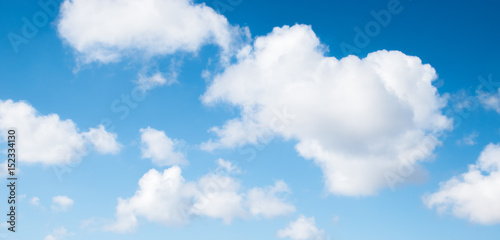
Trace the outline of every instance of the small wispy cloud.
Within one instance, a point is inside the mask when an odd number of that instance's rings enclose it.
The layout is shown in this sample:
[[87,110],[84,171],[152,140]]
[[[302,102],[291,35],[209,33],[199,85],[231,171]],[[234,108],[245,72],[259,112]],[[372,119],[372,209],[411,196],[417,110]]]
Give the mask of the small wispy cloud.
[[55,211],[64,211],[68,210],[72,205],[73,207],[74,202],[72,199],[66,196],[56,196],[52,198],[53,202],[52,209]]
[[476,144],[477,144],[477,142],[476,140],[479,135],[479,133],[475,131],[470,134],[463,137],[463,138],[456,141],[458,145],[461,145],[472,146]]
[[43,239],[46,240],[61,240],[71,236],[74,236],[75,234],[71,232],[68,232],[64,227],[60,227],[53,230],[53,232],[48,235]]
[[35,206],[39,206],[40,204],[40,199],[38,197],[34,197],[30,200],[30,204],[34,205]]
[[143,91],[147,91],[160,86],[168,86],[178,81],[176,79],[177,74],[173,73],[171,77],[166,77],[160,72],[155,72],[154,74],[150,75],[148,75],[141,73],[138,74],[138,79],[135,84],[138,84],[139,88],[143,90]]

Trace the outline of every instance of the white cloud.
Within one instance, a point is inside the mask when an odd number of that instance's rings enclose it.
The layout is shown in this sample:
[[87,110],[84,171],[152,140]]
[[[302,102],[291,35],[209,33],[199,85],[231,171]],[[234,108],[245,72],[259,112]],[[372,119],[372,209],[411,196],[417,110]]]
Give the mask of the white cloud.
[[191,210],[190,211],[191,214],[208,217],[222,219],[225,224],[230,224],[233,220],[233,219],[238,217],[242,218],[247,216],[247,212],[243,207],[244,197],[240,192],[240,186],[239,181],[230,175],[240,174],[241,170],[230,162],[223,159],[218,159],[217,162],[218,167],[215,171],[207,174],[200,179],[196,184],[197,188],[196,192],[195,201]]
[[40,199],[38,197],[34,197],[30,200],[30,204],[34,205],[35,206],[39,206],[40,204]]
[[289,214],[295,212],[295,206],[289,203],[286,203],[283,198],[278,196],[278,194],[289,193],[290,191],[287,186],[285,182],[281,181],[276,181],[274,186],[270,186],[266,188],[254,188],[248,191],[247,198],[247,204],[248,204],[250,213],[254,215],[261,215],[267,218]]
[[173,78],[171,78],[167,79],[162,73],[158,72],[155,73],[149,76],[146,75],[141,73],[138,75],[138,79],[137,82],[136,82],[143,91],[147,91],[152,89],[156,87],[167,85],[167,86],[172,84],[176,82],[176,76],[175,72]]
[[23,101],[15,102],[11,100],[4,101],[0,100],[0,129],[1,141],[5,141],[9,130],[15,127],[18,140],[16,146],[18,151],[22,153],[23,161],[28,164],[39,163],[48,165],[53,164],[67,164],[78,160],[88,152],[88,144],[93,145],[96,151],[102,153],[116,153],[119,149],[120,144],[116,142],[116,135],[106,132],[101,125],[96,129],[92,128],[87,132],[80,132],[72,120],[61,120],[57,114],[41,115],[29,104]]
[[464,173],[459,176],[454,177],[446,182],[440,184],[440,189],[436,192],[423,197],[424,203],[430,208],[436,208],[439,213],[449,213],[459,218],[467,219],[472,222],[483,224],[496,224],[500,223],[500,188],[500,144],[488,144],[480,155],[478,161],[474,164],[469,165],[468,172]]
[[466,145],[471,146],[477,144],[476,138],[479,136],[479,133],[475,131],[470,134],[463,137],[462,139],[458,140],[457,139],[457,144],[462,145]]
[[489,110],[493,110],[499,113],[500,113],[500,87],[497,92],[490,93],[490,92],[479,91],[477,92],[479,101],[483,106],[485,109]]
[[222,170],[227,172],[231,174],[240,174],[241,172],[241,170],[236,166],[230,162],[220,158],[220,159],[217,160],[217,164],[219,165],[218,170]]
[[88,132],[83,133],[84,139],[93,145],[93,149],[95,149],[98,153],[105,154],[118,154],[123,146],[117,142],[117,134],[113,133],[110,133],[106,131],[103,125],[99,125],[98,128],[90,128]]
[[143,0],[139,1],[129,0],[65,0],[61,7],[58,25],[58,31],[61,37],[80,54],[84,62],[100,61],[105,63],[119,60],[122,56],[140,53],[149,56],[171,54],[179,51],[196,53],[203,45],[214,43],[227,52],[231,47],[234,36],[240,29],[230,26],[226,18],[204,4],[198,4],[190,0]]
[[53,232],[45,237],[44,240],[61,240],[71,236],[74,236],[74,233],[68,232],[64,227],[60,227],[53,230]]
[[197,190],[194,204],[190,212],[195,215],[204,216],[223,220],[226,225],[232,222],[234,218],[240,217],[241,218],[245,217],[247,213],[243,206],[244,198],[240,191],[240,183],[234,178],[213,173],[209,173],[200,179],[197,184]]
[[280,238],[288,238],[296,240],[319,240],[324,239],[324,230],[319,230],[316,226],[314,217],[308,218],[304,216],[300,216],[296,221],[292,222],[284,229],[278,231],[276,235]]
[[[324,57],[324,47],[309,26],[297,25],[290,27],[274,28],[271,34],[255,39],[253,46],[246,46],[238,55],[238,61],[217,75],[202,98],[204,104],[228,103],[241,109],[241,116],[226,122],[224,126],[211,129],[219,138],[201,144],[204,149],[235,147],[247,144],[259,144],[271,132],[286,139],[297,140],[296,150],[305,158],[312,159],[322,168],[328,192],[354,196],[375,194],[378,190],[391,184],[386,180],[386,173],[397,172],[403,163],[411,162],[412,167],[416,163],[430,157],[435,147],[441,143],[436,138],[440,131],[451,128],[451,121],[441,113],[441,108],[446,105],[446,98],[440,96],[432,83],[437,77],[434,69],[429,64],[422,64],[421,60],[396,51],[380,51],[372,53],[363,59],[351,55],[340,60],[333,57]],[[404,176],[408,179],[414,179],[423,173],[417,164],[412,176]]]
[[181,175],[180,167],[174,166],[161,173],[154,169],[152,169],[143,176],[139,181],[139,187],[134,196],[128,199],[123,199],[119,198],[116,212],[117,222],[112,225],[104,227],[107,230],[121,232],[133,231],[137,224],[137,216],[141,216],[146,217],[148,221],[159,222],[166,225],[173,225],[184,224],[188,222],[188,212],[192,204],[190,199],[193,195],[195,188],[192,183],[185,183],[184,179]]
[[[103,228],[107,231],[124,232],[133,231],[138,223],[138,217],[143,217],[152,222],[160,223],[166,226],[184,225],[189,223],[194,216],[220,219],[227,225],[236,218],[245,218],[253,214],[245,206],[246,199],[238,180],[230,176],[228,172],[224,173],[219,171],[208,173],[195,182],[185,180],[182,175],[181,170],[177,165],[159,172],[153,168],[139,180],[139,188],[131,198],[125,199],[119,198],[116,213],[116,222]],[[293,206],[274,196],[272,194],[288,187],[281,181],[277,186],[264,189],[278,189],[273,192],[261,190],[267,198],[272,200],[274,205],[286,210],[282,214],[288,213]],[[281,214],[274,209],[272,214],[257,212],[265,217],[274,217]],[[283,205],[288,206],[284,209]]]
[[175,165],[184,164],[188,164],[183,153],[178,151],[180,143],[178,140],[173,140],[168,137],[164,132],[149,127],[145,129],[140,129],[142,146],[141,145],[142,158],[148,158],[152,159],[153,163],[159,166]]
[[52,208],[55,211],[64,211],[68,210],[72,205],[73,207],[74,202],[72,199],[66,196],[56,196],[52,198],[53,203]]

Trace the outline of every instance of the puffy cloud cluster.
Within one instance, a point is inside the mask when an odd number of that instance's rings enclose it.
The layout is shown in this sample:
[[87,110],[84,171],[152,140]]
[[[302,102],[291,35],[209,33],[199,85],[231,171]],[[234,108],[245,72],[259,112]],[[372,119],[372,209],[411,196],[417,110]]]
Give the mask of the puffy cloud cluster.
[[480,155],[476,163],[469,165],[468,171],[441,184],[440,188],[437,192],[424,196],[424,203],[430,208],[436,208],[439,213],[449,213],[457,217],[467,219],[472,222],[483,224],[496,224],[500,223],[500,188],[500,144],[488,144]]
[[86,132],[80,132],[72,120],[61,120],[57,114],[41,115],[29,104],[23,101],[17,102],[10,100],[4,101],[0,100],[0,131],[1,139],[7,139],[8,130],[15,128],[18,138],[17,147],[22,154],[22,161],[25,163],[40,163],[48,165],[53,164],[65,164],[78,160],[88,152],[88,149],[94,149],[96,152],[104,154],[115,154],[119,152],[122,146],[117,140],[117,135],[106,131],[102,125],[95,128],[91,128]]
[[[247,193],[242,192],[239,181],[230,175],[226,170],[231,164],[223,160],[219,160],[219,166],[217,171],[206,174],[197,181],[187,181],[183,178],[181,170],[177,165],[160,172],[154,169],[146,173],[139,181],[139,187],[134,196],[127,199],[119,198],[116,213],[116,222],[105,227],[103,230],[119,232],[133,231],[138,223],[138,217],[143,217],[149,221],[160,223],[167,226],[188,224],[194,216],[198,216],[219,219],[228,224],[236,218],[245,218],[251,216],[274,217],[288,214],[295,211],[295,206],[285,201],[283,194],[289,193],[288,188],[284,182],[278,180],[275,185],[262,188],[253,188]],[[273,209],[263,205],[262,200],[269,200]]]
[[122,56],[140,53],[149,56],[171,54],[179,51],[188,52],[197,52],[203,45],[212,43],[218,45],[225,51],[229,51],[233,42],[234,35],[238,35],[239,28],[230,26],[226,18],[204,4],[195,3],[191,0],[65,0],[61,6],[58,27],[59,35],[73,48],[79,53],[84,62],[101,62],[105,63],[120,60]]
[[149,127],[145,129],[140,129],[142,146],[141,145],[142,158],[151,158],[154,163],[159,166],[187,164],[188,160],[187,162],[183,153],[178,151],[178,149],[180,142],[177,140],[173,140],[168,137],[164,132]]
[[[336,194],[356,196],[374,194],[380,189],[388,186],[387,176],[391,173],[398,173],[401,165],[408,163],[418,169],[418,162],[430,157],[435,147],[441,143],[437,140],[438,132],[452,128],[451,120],[442,114],[441,110],[446,104],[446,97],[441,97],[432,83],[437,77],[435,70],[428,64],[423,64],[418,57],[409,56],[397,51],[377,51],[362,59],[355,56],[350,56],[340,59],[325,56],[326,47],[322,45],[309,25],[275,27],[268,35],[256,38],[252,46],[247,46],[240,51],[237,62],[215,77],[202,98],[205,104],[227,103],[241,109],[241,116],[226,122],[224,126],[211,128],[218,138],[204,143],[203,147],[208,150],[259,143],[271,131],[278,136],[299,141],[295,148],[301,156],[315,161],[323,170],[327,190]],[[415,170],[406,179],[414,179],[423,172]]]
[[290,223],[286,228],[282,229],[277,232],[277,236],[280,238],[289,238],[295,240],[320,240],[324,239],[324,230],[319,230],[316,226],[314,217],[308,218],[304,216],[300,216],[296,221]]

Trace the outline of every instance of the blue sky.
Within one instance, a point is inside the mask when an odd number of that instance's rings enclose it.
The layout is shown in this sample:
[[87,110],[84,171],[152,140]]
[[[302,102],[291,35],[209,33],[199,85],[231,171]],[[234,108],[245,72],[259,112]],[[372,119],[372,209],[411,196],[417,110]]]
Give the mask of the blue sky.
[[[2,86],[0,90],[0,131],[4,150],[7,129],[14,127],[19,131],[18,220],[16,233],[8,232],[4,223],[0,237],[7,239],[242,239],[343,239],[348,240],[385,239],[494,239],[500,234],[500,177],[499,123],[500,118],[499,41],[497,3],[492,1],[459,2],[411,1],[288,1],[188,1],[184,0],[104,1],[67,1],[51,15],[36,1],[2,1],[0,58]],[[393,187],[387,179],[387,172],[402,176],[400,165],[409,157],[414,156],[410,173]],[[42,21],[47,17],[30,37],[23,34],[26,22]],[[341,46],[355,46],[354,57],[347,57]],[[391,17],[381,24],[374,16],[384,12]],[[361,31],[366,44],[356,44],[360,38],[356,28]],[[13,34],[26,40],[16,45]],[[275,121],[284,128],[268,128]],[[294,117],[286,118],[288,109]]]

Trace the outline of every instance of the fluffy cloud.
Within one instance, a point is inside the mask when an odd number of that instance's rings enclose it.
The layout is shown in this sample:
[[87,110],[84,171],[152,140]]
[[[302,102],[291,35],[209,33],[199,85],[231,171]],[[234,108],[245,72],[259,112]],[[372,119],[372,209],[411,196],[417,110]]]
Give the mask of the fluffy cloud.
[[228,225],[233,219],[238,217],[242,218],[247,215],[243,205],[244,201],[244,197],[240,192],[240,186],[239,181],[231,177],[218,174],[219,173],[209,173],[200,179],[197,184],[197,189],[195,193],[195,201],[192,208],[190,211],[193,215],[206,216],[211,218],[222,219]]
[[436,208],[439,213],[450,213],[456,217],[468,219],[469,221],[484,224],[496,224],[500,223],[500,205],[497,203],[500,202],[500,144],[488,144],[481,154],[476,164],[470,165],[468,171],[441,184],[439,191],[423,197],[424,203],[430,208]]
[[61,240],[63,239],[74,235],[74,233],[68,232],[64,227],[60,227],[53,230],[53,232],[45,237],[44,240]]
[[[116,222],[105,227],[103,230],[119,232],[133,231],[138,223],[138,217],[143,217],[152,222],[157,222],[167,226],[188,224],[192,217],[198,216],[219,219],[228,224],[235,218],[245,218],[252,215],[261,215],[265,217],[273,217],[286,214],[294,210],[293,206],[272,194],[288,189],[284,182],[278,182],[276,186],[262,189],[255,188],[250,191],[258,192],[270,200],[275,207],[270,214],[261,212],[268,209],[259,205],[259,202],[255,203],[256,200],[250,198],[246,199],[238,180],[233,177],[227,172],[221,170],[226,169],[227,165],[220,165],[217,171],[206,174],[197,181],[187,181],[183,178],[181,170],[177,165],[164,170],[163,173],[153,169],[146,173],[139,181],[139,188],[131,198],[125,199],[119,199],[116,211]],[[261,210],[256,212],[251,211],[252,206]],[[245,204],[249,203],[250,213]]]
[[66,196],[56,196],[52,198],[53,203],[52,208],[55,211],[64,211],[68,210],[72,205],[73,207],[74,202],[72,199]]
[[336,194],[356,196],[374,194],[380,189],[388,186],[387,176],[391,173],[399,173],[401,166],[408,163],[414,168],[412,174],[403,176],[407,179],[416,179],[423,171],[415,164],[431,156],[434,148],[441,143],[436,139],[440,131],[451,128],[451,121],[440,112],[446,104],[446,98],[440,96],[432,83],[437,77],[435,70],[429,64],[423,64],[419,58],[406,55],[397,51],[380,51],[372,53],[362,60],[354,55],[339,59],[324,56],[325,48],[308,25],[296,25],[292,27],[275,28],[268,36],[257,37],[252,46],[247,46],[240,51],[237,62],[215,77],[202,98],[204,104],[228,103],[241,109],[241,116],[226,122],[224,126],[211,129],[219,138],[203,143],[202,147],[208,150],[261,143],[270,133],[298,141],[296,148],[301,156],[315,161],[323,170],[327,190]]
[[121,146],[116,140],[116,134],[109,133],[105,131],[103,126],[98,126],[98,128],[92,128],[87,132],[80,132],[73,121],[69,120],[61,120],[57,114],[41,115],[29,104],[23,101],[17,102],[10,100],[4,101],[0,100],[0,131],[1,139],[5,140],[9,129],[14,128],[16,129],[19,141],[17,143],[18,150],[22,153],[24,163],[60,164],[65,164],[79,159],[86,154],[91,146],[99,153],[116,153],[120,150]]
[[477,92],[479,100],[484,107],[489,110],[493,110],[499,113],[500,113],[500,87],[496,93],[495,93],[480,91]]
[[230,26],[226,18],[204,4],[198,4],[190,0],[142,0],[138,1],[130,0],[65,0],[60,9],[60,18],[58,24],[58,31],[61,37],[80,54],[84,62],[100,61],[105,63],[119,60],[124,55],[129,55],[137,53],[143,53],[148,56],[170,54],[178,51],[195,52],[203,45],[213,43],[227,51],[232,47],[232,35],[241,30],[235,27]]
[[308,218],[304,216],[300,216],[296,221],[290,223],[288,227],[277,232],[277,236],[280,238],[288,238],[296,240],[319,240],[324,239],[324,230],[319,230],[316,226],[314,217]]
[[247,204],[248,204],[250,213],[254,215],[261,215],[268,218],[290,213],[295,212],[295,206],[289,203],[284,203],[283,197],[279,197],[279,194],[287,193],[291,192],[285,182],[281,181],[277,181],[274,186],[272,186],[265,188],[254,188],[248,191],[247,198]]
[[145,129],[140,129],[142,146],[141,145],[142,158],[150,158],[156,165],[161,166],[172,165],[187,164],[184,154],[178,151],[179,141],[170,139],[164,132],[149,127]]
[[116,154],[121,151],[122,145],[117,142],[117,134],[113,133],[110,133],[105,130],[103,125],[99,125],[98,128],[90,128],[88,132],[83,133],[84,140],[88,141],[98,153],[105,154]]

